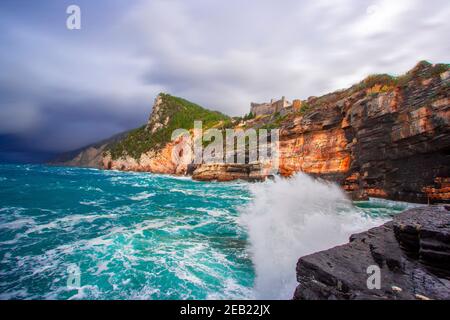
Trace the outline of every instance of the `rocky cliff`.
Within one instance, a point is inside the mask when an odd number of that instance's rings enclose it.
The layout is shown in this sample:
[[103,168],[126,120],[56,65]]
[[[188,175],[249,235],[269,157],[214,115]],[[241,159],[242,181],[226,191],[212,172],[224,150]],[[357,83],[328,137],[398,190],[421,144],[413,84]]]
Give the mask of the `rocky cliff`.
[[205,128],[216,127],[221,129],[231,123],[231,119],[227,116],[215,111],[211,111],[184,99],[161,93],[156,97],[150,118],[146,124],[139,128],[96,144],[62,155],[50,163],[50,164],[89,167],[111,170],[133,171],[184,175],[189,173],[189,165],[181,164],[172,157],[175,146],[183,143],[193,144],[182,136],[172,142],[172,132],[177,129],[193,130],[194,121],[201,120]]
[[423,61],[403,76],[373,75],[348,89],[299,102],[299,107],[286,114],[279,113],[251,118],[231,119],[221,114],[208,111],[183,99],[163,94],[157,97],[150,119],[146,125],[130,133],[115,143],[84,149],[66,163],[73,165],[87,165],[107,169],[127,170],[174,174],[192,174],[194,179],[227,181],[236,179],[261,180],[267,176],[260,163],[236,165],[224,164],[179,165],[172,160],[173,149],[180,141],[170,142],[170,132],[177,128],[192,129],[194,120],[206,121],[207,127],[228,128],[280,128],[280,156],[279,173],[286,177],[300,171],[338,182],[355,198],[376,197],[418,202],[445,202],[450,200],[450,70],[447,64],[434,65]]
[[119,141],[123,140],[130,132],[125,132],[116,135],[110,138],[88,146],[76,150],[61,154],[50,162],[51,165],[59,165],[66,166],[83,167],[102,168],[103,155],[105,151],[115,144]]
[[281,141],[282,152],[280,170],[281,174],[288,175],[301,171],[333,179],[341,183],[347,191],[351,192],[356,196],[369,196],[389,198],[397,200],[425,202],[435,200],[441,201],[450,199],[449,177],[450,171],[450,111],[449,68],[435,67],[423,61],[404,76],[397,78],[386,76],[373,76],[350,89],[322,97],[309,99],[311,111],[302,116],[291,116],[282,124]]
[[[421,62],[413,69],[403,76],[395,77],[384,75],[371,76],[351,88],[320,97],[312,97],[302,103],[301,110],[284,116],[268,117],[266,121],[257,118],[248,122],[247,127],[280,127],[280,162],[279,171],[282,176],[289,176],[300,171],[339,182],[354,198],[378,197],[415,202],[445,202],[450,200],[450,74],[448,65],[432,65],[426,62]],[[227,180],[227,166],[213,166],[194,173],[194,178],[202,180],[220,176],[222,180]],[[233,168],[233,176],[250,176],[251,170],[243,165],[240,174],[236,174],[237,168]]]
[[[384,225],[350,237],[350,243],[300,258],[297,265],[297,279],[299,283],[294,295],[294,299],[306,300],[329,299],[337,300],[368,299],[396,299],[407,300],[450,299],[450,216],[449,207],[430,206],[408,210],[396,216],[394,220]],[[375,266],[379,268],[379,285],[369,277],[375,274],[369,266]]]

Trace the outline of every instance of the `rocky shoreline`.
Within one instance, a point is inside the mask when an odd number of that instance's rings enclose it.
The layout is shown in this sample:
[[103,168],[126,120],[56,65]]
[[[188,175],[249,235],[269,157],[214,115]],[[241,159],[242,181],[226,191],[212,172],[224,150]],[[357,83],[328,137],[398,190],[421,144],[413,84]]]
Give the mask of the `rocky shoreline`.
[[[363,233],[352,235],[348,244],[299,258],[297,265],[297,279],[299,284],[295,291],[293,299],[298,300],[375,300],[392,299],[407,300],[450,299],[450,206],[425,206],[408,210],[394,217],[392,221]],[[369,289],[367,283],[370,275],[367,271],[369,266],[377,266],[380,271],[380,288]]]

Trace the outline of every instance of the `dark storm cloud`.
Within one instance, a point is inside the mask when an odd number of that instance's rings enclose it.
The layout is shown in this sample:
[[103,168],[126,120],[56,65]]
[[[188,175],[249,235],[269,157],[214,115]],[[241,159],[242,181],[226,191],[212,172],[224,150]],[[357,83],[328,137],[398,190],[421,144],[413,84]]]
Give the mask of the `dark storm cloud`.
[[131,10],[128,16],[131,30],[135,31],[142,55],[154,57],[143,78],[146,83],[163,86],[180,95],[186,96],[207,105],[212,105],[229,114],[240,114],[247,112],[249,101],[260,101],[283,95],[293,98],[304,98],[349,86],[371,73],[384,72],[396,74],[405,72],[421,59],[427,59],[433,62],[448,61],[449,44],[442,40],[450,31],[446,16],[450,13],[450,7],[447,1],[389,0],[373,1],[346,0],[292,1],[230,1],[220,3],[200,0],[187,3],[178,1],[146,1]]
[[[13,144],[16,149],[54,151],[70,150],[142,124],[148,117],[154,97],[161,91],[178,95],[231,115],[247,113],[250,101],[264,101],[273,97],[304,98],[349,86],[370,73],[383,72],[395,74],[405,72],[419,60],[427,59],[433,62],[448,62],[450,49],[448,40],[450,7],[448,0],[343,0],[285,1],[265,0],[241,1],[179,0],[91,1],[47,1],[3,0],[0,5],[0,112],[0,152]],[[65,27],[65,8],[72,3],[79,4],[82,10],[82,31],[68,31]]]
[[[98,32],[86,32],[72,33],[65,29],[65,6],[55,6],[55,1],[41,2],[39,8],[33,8],[37,5],[18,1],[14,6],[9,2],[1,3],[0,24],[7,31],[0,34],[0,41],[5,49],[0,52],[0,133],[4,138],[0,144],[0,151],[63,151],[73,149],[144,123],[151,109],[153,93],[150,86],[143,87],[139,82],[137,75],[142,68],[137,59],[131,59],[117,48],[111,48],[112,41],[102,34],[113,34],[105,17],[85,23]],[[101,13],[104,8],[100,4],[114,9],[114,3],[108,1],[96,2],[97,6],[83,1],[85,11],[83,16],[94,16],[94,12]],[[11,143],[15,144],[15,150],[10,150]],[[22,16],[19,9],[20,5],[23,11]],[[109,17],[115,14],[110,11]],[[97,27],[104,24],[104,28]],[[43,15],[48,17],[42,20]]]

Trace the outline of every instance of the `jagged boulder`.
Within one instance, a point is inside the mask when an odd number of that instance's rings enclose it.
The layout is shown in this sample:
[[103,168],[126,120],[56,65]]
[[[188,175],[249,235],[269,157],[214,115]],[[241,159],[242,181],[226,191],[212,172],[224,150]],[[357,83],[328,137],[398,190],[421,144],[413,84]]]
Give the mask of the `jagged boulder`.
[[[449,207],[439,206],[414,208],[399,214],[390,222],[362,233],[351,236],[350,243],[300,258],[297,265],[297,279],[299,283],[294,294],[294,299],[336,299],[340,300],[359,299],[450,299],[450,216]],[[367,271],[369,266],[375,266],[380,268],[381,289],[369,289],[367,282],[370,275]]]

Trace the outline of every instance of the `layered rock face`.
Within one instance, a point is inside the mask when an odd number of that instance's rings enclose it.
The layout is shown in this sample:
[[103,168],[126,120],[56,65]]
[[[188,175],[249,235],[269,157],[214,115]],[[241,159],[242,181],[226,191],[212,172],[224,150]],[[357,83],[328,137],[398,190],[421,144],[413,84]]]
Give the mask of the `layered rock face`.
[[193,172],[192,179],[200,181],[216,181],[223,182],[237,180],[244,180],[256,182],[265,180],[268,176],[264,167],[261,163],[256,163],[254,164],[204,164],[197,167]]
[[407,74],[408,81],[401,86],[393,85],[380,91],[377,85],[361,90],[343,91],[320,98],[311,98],[309,103],[314,104],[320,99],[320,106],[304,116],[290,118],[290,123],[283,123],[281,134],[281,145],[280,174],[288,176],[300,171],[337,181],[356,198],[372,196],[414,202],[448,201],[450,197],[448,178],[450,174],[450,123],[449,72],[434,74],[430,71],[433,66],[422,63]]
[[[395,217],[393,221],[363,233],[351,236],[348,244],[300,258],[297,265],[297,279],[299,283],[294,295],[294,299],[331,299],[335,300],[366,299],[450,299],[450,216],[449,207],[437,206],[432,206],[412,209],[404,212]],[[380,273],[380,287],[373,286],[370,277],[374,274],[370,266],[378,266]]]
[[113,159],[110,154],[106,154],[101,157],[101,168],[109,170],[131,171],[142,172],[150,172],[160,174],[164,174],[187,175],[189,164],[179,160],[176,147],[180,144],[191,144],[191,140],[181,136],[180,138],[165,145],[165,147],[157,151],[151,151],[144,153],[137,159],[130,156],[121,157],[117,159]]
[[[280,159],[279,173],[284,176],[290,176],[299,171],[338,182],[355,198],[379,197],[412,202],[448,202],[450,198],[450,97],[450,72],[441,69],[437,71],[435,66],[424,62],[419,64],[397,82],[384,79],[373,79],[348,89],[317,98],[313,97],[302,103],[310,105],[310,111],[303,114],[294,113],[288,116],[280,125]],[[239,176],[235,172],[239,169],[235,168],[227,174],[224,166],[208,166],[194,173],[194,179],[205,180],[216,179],[218,175],[220,180],[231,180],[237,178],[251,180],[248,165],[243,165]]]
[[[450,73],[448,65],[432,65],[423,61],[405,75],[394,79],[385,75],[369,77],[358,85],[320,97],[313,97],[301,102],[300,107],[281,117],[275,127],[280,129],[280,153],[278,173],[289,177],[299,171],[340,183],[354,198],[379,197],[412,202],[450,202]],[[99,168],[172,174],[192,174],[194,179],[205,181],[213,180],[226,181],[240,179],[252,181],[265,179],[269,174],[260,163],[244,164],[221,164],[179,165],[173,158],[173,149],[177,146],[177,142],[166,142],[155,150],[145,150],[138,154],[121,154],[117,158],[108,153],[108,145],[101,145],[83,150],[66,164],[94,166]],[[171,105],[163,102],[163,94],[156,98],[152,114],[143,132],[152,138],[181,119],[168,109],[175,107],[182,111],[175,100]],[[242,122],[232,125],[240,128],[258,128],[269,125],[274,115]],[[141,148],[142,141],[137,141],[136,146]],[[189,116],[190,110],[183,117]]]
[[66,153],[62,154],[54,160],[49,163],[52,165],[58,165],[80,167],[103,168],[103,163],[104,153],[108,148],[108,147],[125,138],[130,132],[125,132],[114,136],[110,138],[88,146],[81,149]]

